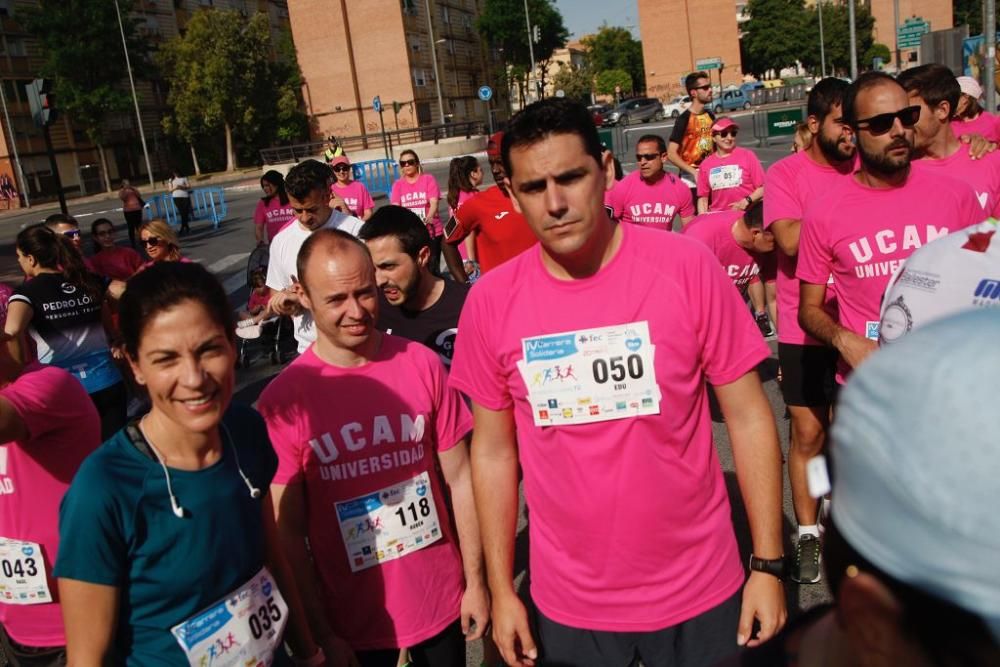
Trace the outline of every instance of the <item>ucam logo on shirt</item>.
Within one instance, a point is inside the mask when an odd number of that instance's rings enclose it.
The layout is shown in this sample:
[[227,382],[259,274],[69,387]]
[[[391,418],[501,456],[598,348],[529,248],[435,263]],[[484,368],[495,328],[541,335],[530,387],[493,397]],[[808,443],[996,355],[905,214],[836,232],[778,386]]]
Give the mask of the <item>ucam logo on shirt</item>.
[[857,263],[855,270],[857,277],[861,278],[893,275],[905,258],[901,258],[879,262],[872,262],[877,253],[881,256],[893,255],[900,251],[908,251],[917,249],[929,242],[949,234],[948,227],[939,227],[929,224],[924,225],[923,234],[921,234],[921,226],[911,224],[904,227],[900,238],[898,238],[895,230],[890,229],[882,230],[871,236],[864,236],[850,243],[849,247],[854,259]]

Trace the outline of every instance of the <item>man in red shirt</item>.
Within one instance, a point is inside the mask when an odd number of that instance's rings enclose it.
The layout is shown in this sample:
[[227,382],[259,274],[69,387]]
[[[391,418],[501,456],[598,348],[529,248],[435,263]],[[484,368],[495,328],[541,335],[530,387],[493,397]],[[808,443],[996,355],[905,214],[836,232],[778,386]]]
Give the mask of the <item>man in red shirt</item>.
[[[472,197],[457,210],[445,226],[445,242],[455,246],[473,231],[478,231],[476,241],[481,272],[484,274],[534,245],[537,240],[521,214],[516,208],[507,186],[507,178],[500,155],[503,132],[497,132],[490,137],[487,146],[487,156],[496,185]],[[455,262],[450,255],[445,255],[452,275],[459,282],[468,282],[469,278],[461,262]]]

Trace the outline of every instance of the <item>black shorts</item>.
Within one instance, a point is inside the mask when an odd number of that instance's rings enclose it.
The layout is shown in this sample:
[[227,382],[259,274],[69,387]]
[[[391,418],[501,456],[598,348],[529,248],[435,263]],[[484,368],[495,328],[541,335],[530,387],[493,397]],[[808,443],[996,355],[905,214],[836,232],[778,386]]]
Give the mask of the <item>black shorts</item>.
[[781,389],[786,406],[807,407],[822,407],[832,405],[836,398],[838,386],[836,380],[836,372],[838,357],[837,351],[825,346],[778,343],[778,359],[782,374]]
[[611,632],[580,629],[558,624],[537,611],[537,640],[539,644],[541,665],[585,667],[631,667],[641,662],[646,667],[709,667],[728,657],[739,650],[735,642],[741,605],[741,592],[737,592],[719,605],[693,618],[674,626],[660,630],[645,632]]
[[[466,667],[466,644],[459,619],[437,635],[409,648],[410,664],[416,667]],[[356,655],[361,667],[396,667],[400,649],[385,650],[357,651]]]

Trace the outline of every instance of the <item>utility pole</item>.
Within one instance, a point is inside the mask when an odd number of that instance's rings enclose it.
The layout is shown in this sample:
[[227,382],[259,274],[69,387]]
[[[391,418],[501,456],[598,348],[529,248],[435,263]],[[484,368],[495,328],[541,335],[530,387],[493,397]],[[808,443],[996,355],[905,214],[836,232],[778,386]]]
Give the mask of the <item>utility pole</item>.
[[986,47],[986,63],[985,82],[986,86],[985,97],[985,102],[990,113],[995,113],[996,109],[995,63],[996,47],[996,0],[985,0],[986,14],[986,20],[984,24],[984,35]]
[[26,208],[30,208],[30,202],[28,193],[29,187],[24,175],[19,158],[16,142],[15,130],[11,123],[9,115],[5,96],[2,85],[0,85],[0,101],[5,119],[5,123],[10,135],[10,146],[13,152],[17,176],[19,192],[23,195]]
[[123,25],[119,4],[117,0],[115,0],[115,4],[120,30],[123,48],[136,115],[137,121],[150,187],[155,189],[155,183],[142,122],[134,81]]
[[897,73],[902,72],[901,61],[901,52],[898,41],[899,35],[899,0],[893,0],[894,20],[894,33],[895,55],[894,59]]
[[528,44],[531,68],[528,77],[528,82],[529,94],[531,91],[531,78],[535,73],[535,60],[533,50],[533,34],[528,5],[528,0],[524,0],[525,13],[526,17]]
[[821,74],[824,79],[826,76],[825,48],[823,21],[822,8],[823,0],[818,0],[817,5],[819,24],[820,51],[821,57]]
[[851,76],[852,81],[856,80],[858,76],[857,51],[856,42],[855,8],[855,4],[854,0],[847,0],[849,19],[849,37]]
[[427,17],[433,69],[435,78],[436,90],[439,108],[440,122],[443,125],[447,122],[444,108],[437,54],[437,41],[435,40],[433,28],[433,18],[430,6],[430,0],[425,0],[425,4]]

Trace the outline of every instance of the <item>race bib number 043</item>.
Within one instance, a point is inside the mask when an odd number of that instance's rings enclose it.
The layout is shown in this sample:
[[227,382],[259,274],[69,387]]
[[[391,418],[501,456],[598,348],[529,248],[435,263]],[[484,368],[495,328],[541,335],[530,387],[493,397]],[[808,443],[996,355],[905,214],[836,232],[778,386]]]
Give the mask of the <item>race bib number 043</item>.
[[428,472],[425,471],[412,479],[351,500],[336,503],[336,511],[351,570],[355,572],[405,556],[428,546],[442,537],[441,529]]
[[534,421],[537,426],[567,425],[605,421],[643,415],[659,414],[661,397],[654,370],[655,347],[651,344],[647,321],[526,338],[522,340],[523,359],[518,362],[518,368],[526,385]]
[[0,537],[0,602],[7,604],[20,604],[27,605],[53,602],[48,586],[44,562],[40,545],[36,543]]
[[274,653],[281,641],[288,614],[288,608],[266,566],[246,583],[215,604],[171,629],[192,667],[266,667],[272,665]]

